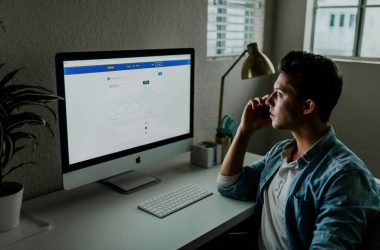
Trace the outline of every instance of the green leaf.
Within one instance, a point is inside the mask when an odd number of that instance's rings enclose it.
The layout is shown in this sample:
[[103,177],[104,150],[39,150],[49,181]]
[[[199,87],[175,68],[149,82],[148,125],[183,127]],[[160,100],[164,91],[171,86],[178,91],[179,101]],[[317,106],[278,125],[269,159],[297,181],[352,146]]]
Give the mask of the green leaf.
[[33,151],[34,151],[38,143],[38,140],[36,136],[30,133],[22,132],[17,132],[10,134],[14,144],[13,152],[13,156],[14,155],[26,147],[26,145],[23,145],[16,147],[16,143],[17,143],[21,140],[33,140]]
[[49,89],[46,88],[41,86],[37,86],[24,84],[18,84],[16,85],[12,85],[4,87],[4,90],[11,92],[21,91],[25,90],[29,90],[40,91],[44,93],[54,94],[54,92]]
[[11,116],[11,120],[9,124],[7,124],[6,131],[10,132],[17,128],[19,128],[25,125],[41,125],[45,126],[51,133],[54,137],[54,133],[49,124],[44,118],[40,116],[30,112],[22,112],[24,113],[16,114]]
[[13,124],[24,121],[25,120],[37,120],[40,122],[45,123],[45,121],[43,117],[32,112],[20,112],[22,113],[12,114],[11,114],[10,118],[7,124],[6,129],[8,131],[10,131],[9,127],[13,126],[11,125]]
[[5,135],[4,138],[3,148],[1,152],[1,165],[3,166],[7,166],[8,163],[12,157],[13,153],[13,150],[14,144],[10,136],[9,135]]
[[14,155],[19,152],[27,146],[25,145],[21,145],[23,146],[15,147],[14,150],[13,155]]
[[22,167],[26,165],[36,165],[36,163],[34,162],[25,162],[23,163],[22,163],[10,168],[10,170],[4,174],[3,174],[2,178],[6,177],[8,175],[17,169]]
[[14,94],[13,93],[12,98],[9,98],[5,99],[1,102],[5,104],[5,106],[11,105],[13,103],[22,101],[37,102],[46,103],[59,100],[61,100],[64,98],[54,95],[47,94],[27,93],[23,93],[21,94]]
[[3,155],[2,153],[4,149],[4,142],[5,128],[4,128],[2,123],[0,123],[0,169],[3,165],[1,163],[1,159]]
[[0,103],[0,117],[1,121],[7,120],[9,118],[9,114],[4,107],[2,103]]
[[32,140],[36,141],[38,140],[36,136],[30,133],[24,132],[13,132],[15,133],[11,133],[10,136],[12,138],[13,142],[16,142],[20,140],[27,139],[34,139]]
[[13,79],[13,77],[23,68],[19,68],[19,69],[14,70],[7,74],[0,82],[0,88],[6,87],[5,86],[9,81]]
[[9,104],[8,111],[10,114],[14,114],[16,111],[22,107],[33,106],[40,106],[49,111],[50,114],[54,117],[54,121],[57,121],[57,116],[55,111],[50,107],[46,104],[45,103],[33,102],[24,101],[22,102],[15,103],[11,105],[10,106]]
[[0,102],[5,102],[9,99],[13,99],[14,97],[15,96],[27,93],[34,94],[54,95],[55,95],[54,92],[46,88],[38,86],[18,85],[10,85],[12,86],[8,86],[4,87],[0,93]]

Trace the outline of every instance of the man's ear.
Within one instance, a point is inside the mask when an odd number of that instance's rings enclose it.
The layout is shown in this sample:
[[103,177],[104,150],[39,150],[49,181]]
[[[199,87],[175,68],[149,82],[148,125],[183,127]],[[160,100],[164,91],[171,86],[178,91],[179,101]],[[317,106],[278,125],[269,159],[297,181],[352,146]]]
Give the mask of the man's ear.
[[308,99],[304,102],[303,113],[304,114],[310,114],[314,112],[316,112],[317,108],[317,106],[314,100],[310,99]]

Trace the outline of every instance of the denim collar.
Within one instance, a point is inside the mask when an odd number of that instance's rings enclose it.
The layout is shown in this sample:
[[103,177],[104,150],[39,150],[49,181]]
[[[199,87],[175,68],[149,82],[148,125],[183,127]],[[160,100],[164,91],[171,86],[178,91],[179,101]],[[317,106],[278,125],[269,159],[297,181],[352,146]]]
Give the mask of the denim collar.
[[[331,125],[330,124],[326,134],[320,139],[309,149],[298,159],[298,168],[301,170],[305,167],[324,151],[328,146],[336,141],[336,135]],[[295,139],[293,139],[284,147],[283,152],[287,150],[289,148],[296,145],[296,143]]]

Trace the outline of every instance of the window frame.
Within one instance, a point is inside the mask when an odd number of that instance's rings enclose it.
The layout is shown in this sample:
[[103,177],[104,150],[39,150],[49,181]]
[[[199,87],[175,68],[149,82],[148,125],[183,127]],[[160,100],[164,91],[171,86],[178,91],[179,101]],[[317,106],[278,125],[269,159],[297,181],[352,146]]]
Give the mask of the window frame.
[[[367,8],[380,7],[380,4],[367,4],[365,0],[358,0],[358,4],[356,6],[357,11],[355,23],[355,32],[353,50],[353,56],[333,55],[325,55],[337,61],[348,61],[370,63],[380,63],[380,57],[364,57],[359,55],[361,47],[361,42],[363,33],[363,29],[365,18],[365,12]],[[304,42],[304,50],[313,52],[315,29],[316,15],[317,9],[336,8],[354,8],[354,5],[345,5],[337,6],[327,5],[318,7],[317,4],[318,0],[307,0],[306,13],[305,23]],[[340,16],[335,16],[335,23],[339,24],[340,20]],[[350,16],[348,19],[349,23],[351,18]]]

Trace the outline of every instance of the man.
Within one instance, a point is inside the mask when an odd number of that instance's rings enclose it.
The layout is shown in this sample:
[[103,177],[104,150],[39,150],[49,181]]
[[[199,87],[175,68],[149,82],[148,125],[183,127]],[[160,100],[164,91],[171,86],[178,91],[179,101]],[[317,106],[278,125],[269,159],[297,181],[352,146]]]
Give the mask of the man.
[[[280,74],[274,85],[273,92],[263,97],[250,100],[244,110],[241,121],[233,142],[224,160],[217,180],[219,192],[223,195],[243,200],[256,200],[255,212],[256,220],[252,225],[257,233],[259,249],[354,249],[362,244],[363,235],[368,222],[380,211],[379,191],[371,173],[358,157],[336,138],[333,128],[328,123],[330,115],[341,94],[342,80],[334,63],[325,57],[299,51],[292,51],[283,58],[279,66]],[[288,129],[294,139],[279,142],[261,159],[250,166],[242,167],[245,153],[249,141],[254,132],[270,123],[276,129]],[[269,106],[270,118],[264,118],[265,106]]]

